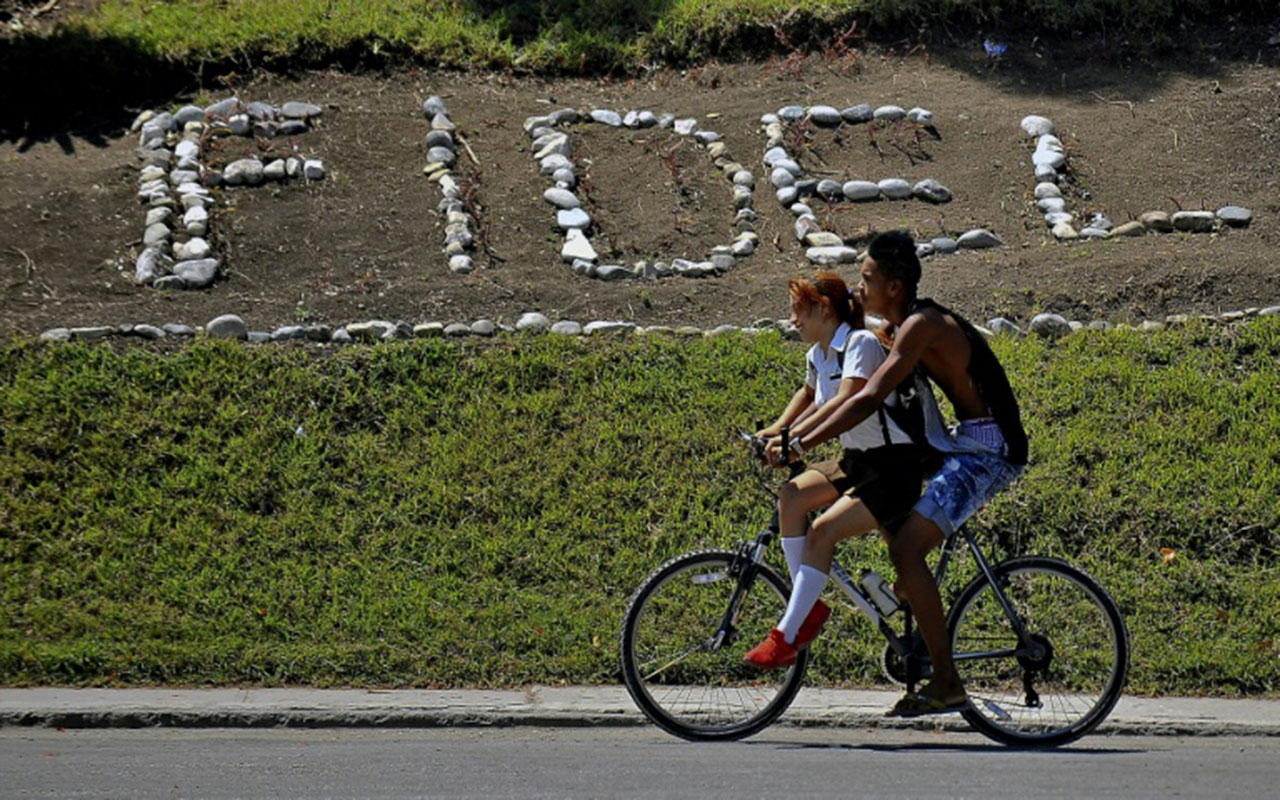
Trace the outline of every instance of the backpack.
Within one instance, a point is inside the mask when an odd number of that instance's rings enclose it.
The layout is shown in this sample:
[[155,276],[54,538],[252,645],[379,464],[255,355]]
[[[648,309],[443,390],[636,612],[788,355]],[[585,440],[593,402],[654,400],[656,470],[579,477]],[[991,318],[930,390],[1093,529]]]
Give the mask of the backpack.
[[[911,440],[914,445],[921,450],[921,455],[928,471],[936,471],[935,463],[940,468],[940,455],[927,441],[922,392],[930,391],[928,383],[918,366],[896,387],[876,409],[886,447],[893,444],[886,417],[894,422]],[[837,350],[837,361],[843,375],[845,350]],[[882,351],[888,353],[881,342]]]

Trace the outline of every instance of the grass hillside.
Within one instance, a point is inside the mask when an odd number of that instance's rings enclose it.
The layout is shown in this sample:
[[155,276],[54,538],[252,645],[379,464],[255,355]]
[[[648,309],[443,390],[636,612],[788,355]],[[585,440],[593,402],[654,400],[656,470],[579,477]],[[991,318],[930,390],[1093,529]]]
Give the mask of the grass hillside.
[[[921,31],[950,22],[991,31],[1036,29],[1046,33],[1107,29],[1151,32],[1171,28],[1190,17],[1218,17],[1232,11],[1262,11],[1262,0],[861,0],[534,0],[525,3],[500,0],[258,0],[249,2],[105,0],[74,23],[96,37],[133,41],[145,53],[186,62],[324,57],[353,49],[404,54],[438,64],[578,71],[630,69],[654,60],[688,63],[713,56],[733,56],[771,50],[832,44],[856,21],[862,30],[881,28]],[[776,37],[775,28],[786,31],[786,42]]]
[[[730,433],[777,409],[801,376],[801,348],[771,334],[688,341],[656,337],[617,340],[528,337],[467,344],[427,340],[334,350],[201,341],[171,352],[102,346],[9,344],[0,356],[0,684],[189,684],[467,686],[616,681],[615,636],[629,592],[661,559],[696,546],[727,546],[768,519],[755,471]],[[1034,552],[1069,557],[1099,578],[1122,603],[1134,641],[1132,689],[1142,692],[1276,693],[1280,686],[1280,319],[1263,319],[1240,327],[1080,334],[1058,342],[1001,339],[994,342],[1022,401],[1032,444],[1032,465],[1017,486],[985,510],[977,526],[999,554]],[[838,637],[825,636],[811,679],[832,684],[877,681],[878,648],[868,627],[852,614],[839,614]],[[872,540],[846,546],[844,560],[890,571],[882,544]]]

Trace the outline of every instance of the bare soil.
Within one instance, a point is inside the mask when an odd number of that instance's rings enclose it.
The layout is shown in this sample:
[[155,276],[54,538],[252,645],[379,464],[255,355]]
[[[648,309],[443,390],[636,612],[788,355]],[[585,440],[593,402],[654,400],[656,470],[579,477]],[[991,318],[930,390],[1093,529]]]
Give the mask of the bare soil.
[[[322,71],[293,76],[263,75],[235,87],[242,99],[306,100],[326,107],[316,130],[269,147],[325,160],[325,181],[225,190],[217,222],[227,273],[207,291],[163,292],[131,283],[145,215],[136,198],[135,136],[119,129],[101,137],[0,143],[0,332],[34,334],[53,326],[142,322],[202,324],[221,313],[237,313],[255,330],[311,320],[337,325],[363,319],[513,322],[524,311],[539,310],[553,319],[627,319],[643,324],[741,324],[786,312],[785,279],[812,270],[760,163],[764,142],[757,119],[784,104],[924,106],[935,112],[940,139],[885,133],[872,140],[865,127],[812,133],[805,158],[815,177],[938,179],[956,195],[949,205],[899,202],[814,207],[842,235],[906,226],[923,238],[985,226],[1005,240],[1004,248],[927,259],[922,291],[982,321],[998,313],[1023,321],[1042,309],[1084,320],[1132,321],[1180,313],[1218,312],[1280,303],[1280,146],[1280,69],[1274,48],[1247,59],[1124,64],[1066,48],[995,67],[965,51],[905,57],[881,54],[829,65],[820,58],[657,71],[642,80],[512,78],[500,75],[412,70],[376,75]],[[732,156],[755,172],[760,249],[721,278],[607,282],[574,276],[559,258],[560,237],[520,121],[564,106],[669,111],[721,132]],[[731,189],[702,150],[667,132],[577,127],[574,154],[584,167],[602,261],[629,264],[639,258],[699,257],[733,237]],[[1031,150],[1017,123],[1030,112],[1051,117],[1067,145],[1076,179],[1070,208],[1079,218],[1098,210],[1119,224],[1147,211],[1247,206],[1256,214],[1252,228],[1207,235],[1174,234],[1079,244],[1053,242],[1033,204]],[[476,273],[458,277],[447,270],[439,189],[422,174],[426,153],[422,99],[442,95],[476,158],[464,154],[458,170],[474,185],[482,239]],[[220,143],[216,158],[228,160],[256,146],[242,141]]]

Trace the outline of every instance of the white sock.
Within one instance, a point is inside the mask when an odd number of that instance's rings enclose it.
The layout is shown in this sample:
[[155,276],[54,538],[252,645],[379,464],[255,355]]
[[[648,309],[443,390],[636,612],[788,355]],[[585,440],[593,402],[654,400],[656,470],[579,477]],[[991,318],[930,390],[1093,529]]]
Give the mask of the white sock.
[[807,565],[801,565],[798,571],[786,611],[778,627],[784,633],[784,637],[788,644],[793,644],[799,629],[818,599],[828,578],[827,574]]
[[781,538],[781,543],[789,570],[790,579],[794,582],[801,564],[802,555],[806,539],[805,535],[796,537],[785,537]]

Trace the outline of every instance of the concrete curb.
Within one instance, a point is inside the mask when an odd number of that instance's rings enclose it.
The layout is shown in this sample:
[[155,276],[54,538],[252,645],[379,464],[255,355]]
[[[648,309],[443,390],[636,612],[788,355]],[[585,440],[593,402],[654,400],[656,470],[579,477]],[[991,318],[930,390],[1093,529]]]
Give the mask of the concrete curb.
[[[545,726],[549,727],[636,726],[649,724],[622,687],[534,687],[521,690],[481,690],[239,689],[0,689],[0,726],[36,726],[71,728],[206,727],[239,728],[288,727],[371,727],[404,728]],[[1203,698],[1123,698],[1097,732],[1114,735],[1191,735],[1280,736],[1280,701]],[[883,714],[899,696],[897,691],[804,689],[777,724],[786,726],[966,730],[968,726],[958,715],[906,721],[884,719]]]

